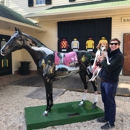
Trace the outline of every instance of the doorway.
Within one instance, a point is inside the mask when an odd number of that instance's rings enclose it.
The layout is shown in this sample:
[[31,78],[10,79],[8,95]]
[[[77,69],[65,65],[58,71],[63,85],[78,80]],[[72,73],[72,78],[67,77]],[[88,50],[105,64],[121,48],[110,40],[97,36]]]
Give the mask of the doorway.
[[123,75],[130,76],[130,33],[127,33],[123,35],[123,52],[125,60],[124,59],[123,71]]
[[[6,55],[8,56],[4,56],[0,55],[0,76],[2,76],[12,74],[12,58],[11,54]],[[1,35],[0,33],[0,48],[2,48],[10,38],[10,36],[6,35]]]
[[97,51],[96,47],[99,41],[103,39],[101,38],[105,38],[109,43],[109,41],[111,38],[111,18],[102,18],[100,19],[92,19],[80,20],[74,21],[58,22],[58,51],[61,52],[69,52],[75,50],[73,49],[82,50],[86,50],[95,52]]

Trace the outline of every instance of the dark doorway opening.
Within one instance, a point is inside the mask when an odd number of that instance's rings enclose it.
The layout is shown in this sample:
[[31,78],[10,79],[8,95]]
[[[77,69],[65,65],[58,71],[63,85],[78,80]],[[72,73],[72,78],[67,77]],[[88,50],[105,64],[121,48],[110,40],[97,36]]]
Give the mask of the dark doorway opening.
[[[9,55],[5,56],[0,55],[0,76],[2,76],[12,74],[12,57],[10,53]],[[10,36],[5,35],[1,35],[0,33],[0,49],[3,47],[10,38]]]
[[96,52],[96,47],[100,39],[104,38],[109,41],[111,38],[111,18],[102,18],[100,19],[92,19],[72,21],[62,22],[58,22],[58,51],[61,52],[66,52],[73,51],[73,49],[84,50],[88,50],[88,48],[90,48],[89,52],[90,51]]

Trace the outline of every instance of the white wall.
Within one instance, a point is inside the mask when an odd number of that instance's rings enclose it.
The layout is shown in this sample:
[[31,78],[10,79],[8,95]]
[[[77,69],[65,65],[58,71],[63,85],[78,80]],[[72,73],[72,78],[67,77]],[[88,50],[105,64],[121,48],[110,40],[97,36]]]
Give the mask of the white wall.
[[28,7],[28,0],[18,1],[20,0],[6,0],[6,6],[7,6],[17,12],[23,15],[27,14],[32,13],[43,10],[49,7],[50,7],[50,5],[48,6],[44,6],[38,7],[40,6],[34,7]]
[[57,43],[58,39],[57,36],[58,38],[57,33],[57,22],[53,21],[50,22],[50,21],[46,22],[41,22],[40,25],[42,26],[47,30],[44,34],[44,36],[40,35],[37,36],[37,38],[41,39],[41,40],[46,46],[55,51],[57,51]]
[[72,2],[69,2],[69,0],[52,0],[53,2],[53,6],[66,5],[71,4],[75,4],[88,2],[101,1],[99,0],[76,0]]
[[122,17],[128,17],[129,19],[129,15],[121,15],[119,16],[113,16],[112,25],[112,38],[118,38],[121,42],[121,47],[120,45],[121,49],[122,53],[123,51],[123,34],[126,33],[130,33],[130,22],[123,22],[121,21]]
[[73,2],[69,2],[69,0],[52,0],[52,4],[50,5],[46,5],[38,6],[28,7],[28,0],[18,1],[20,0],[6,0],[5,5],[17,12],[18,12],[23,15],[29,14],[32,13],[38,12],[51,7],[54,6],[65,5],[79,3],[81,3],[93,1],[95,0],[76,0]]

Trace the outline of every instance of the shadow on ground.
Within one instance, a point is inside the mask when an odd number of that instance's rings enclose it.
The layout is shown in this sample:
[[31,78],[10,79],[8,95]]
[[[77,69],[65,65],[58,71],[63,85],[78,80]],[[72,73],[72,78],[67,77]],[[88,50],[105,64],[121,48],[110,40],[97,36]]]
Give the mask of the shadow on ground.
[[[45,100],[46,100],[46,94],[44,94],[45,92],[45,87],[39,87],[37,88],[31,92],[27,95],[26,96],[26,97],[34,99]],[[53,91],[53,99],[55,99],[59,96],[63,94],[66,90],[67,89],[62,89],[54,88]]]

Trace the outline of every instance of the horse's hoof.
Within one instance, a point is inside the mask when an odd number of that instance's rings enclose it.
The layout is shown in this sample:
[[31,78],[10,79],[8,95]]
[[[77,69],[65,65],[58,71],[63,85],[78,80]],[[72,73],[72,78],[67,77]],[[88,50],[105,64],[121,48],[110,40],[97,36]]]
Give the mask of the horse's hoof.
[[51,109],[49,109],[48,112],[51,112]]
[[92,105],[92,109],[95,109],[97,107],[94,105]]
[[50,106],[51,108],[53,106],[53,102]]
[[92,106],[92,109],[96,108],[96,104],[95,102]]
[[78,106],[82,106],[83,105],[83,101],[81,101],[78,105]]
[[46,111],[43,111],[45,112],[41,115],[45,116],[48,116],[48,112]]

